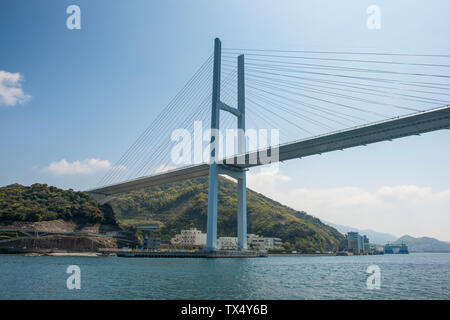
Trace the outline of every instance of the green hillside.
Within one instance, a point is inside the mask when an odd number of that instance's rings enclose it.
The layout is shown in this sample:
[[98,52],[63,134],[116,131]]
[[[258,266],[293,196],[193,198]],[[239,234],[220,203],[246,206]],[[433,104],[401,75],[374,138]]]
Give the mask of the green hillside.
[[[16,184],[0,188],[0,225],[16,222],[34,222],[60,220],[107,224],[115,224],[116,218],[124,227],[137,224],[157,224],[161,227],[152,233],[167,241],[182,229],[193,227],[206,231],[208,190],[208,182],[206,178],[200,178],[158,187],[149,188],[117,196],[110,204],[100,205],[87,193],[64,190],[55,187],[37,183],[28,187]],[[281,238],[286,244],[285,249],[308,253],[310,252],[335,250],[344,238],[337,230],[324,224],[320,220],[305,213],[294,210],[249,189],[247,194],[248,224],[248,233]],[[233,182],[221,177],[219,188],[218,236],[236,236],[237,222],[237,185]]]
[[[182,229],[193,227],[206,231],[208,192],[208,182],[206,178],[199,178],[178,183],[174,183],[159,187],[154,187],[132,192],[115,197],[111,204],[118,218],[124,223],[128,222],[154,224],[160,225],[160,229],[152,233],[156,236],[161,236],[163,240],[168,240]],[[248,190],[247,196],[248,224],[248,233],[281,238],[286,244],[286,249],[307,252],[335,250],[344,238],[337,230],[324,224],[318,219],[306,214],[292,209],[255,192]],[[237,187],[235,183],[221,177],[219,187],[218,236],[236,236],[237,222]]]
[[36,183],[28,187],[16,184],[0,187],[0,223],[5,224],[16,222],[32,222],[49,221],[61,219],[67,221],[76,220],[82,222],[94,223],[115,224],[115,218],[111,206],[107,204],[101,206],[91,197],[86,193],[69,190],[64,190],[51,186]]

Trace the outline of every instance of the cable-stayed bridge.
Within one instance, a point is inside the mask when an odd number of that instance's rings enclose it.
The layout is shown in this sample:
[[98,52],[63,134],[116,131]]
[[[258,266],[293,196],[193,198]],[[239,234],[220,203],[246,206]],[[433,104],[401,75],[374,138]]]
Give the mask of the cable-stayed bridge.
[[[207,238],[207,250],[216,249],[217,218],[218,174],[226,174],[238,180],[238,247],[246,251],[246,170],[252,167],[345,149],[450,128],[449,90],[450,86],[448,72],[450,55],[355,52],[336,52],[230,49],[222,49],[220,40],[216,38],[214,52],[150,126],[135,142],[95,188],[88,191],[99,201],[106,203],[114,194],[209,175]],[[194,134],[194,144],[189,136],[182,146],[183,152],[194,149],[194,161],[181,163],[173,161],[173,149],[181,136],[174,135],[180,128],[185,135]],[[223,141],[213,130],[222,132],[237,127],[236,143],[226,155],[220,152]],[[250,129],[277,129],[279,136],[275,143],[264,135],[257,137],[258,144],[251,144],[246,132]],[[203,144],[211,146],[203,157]]]

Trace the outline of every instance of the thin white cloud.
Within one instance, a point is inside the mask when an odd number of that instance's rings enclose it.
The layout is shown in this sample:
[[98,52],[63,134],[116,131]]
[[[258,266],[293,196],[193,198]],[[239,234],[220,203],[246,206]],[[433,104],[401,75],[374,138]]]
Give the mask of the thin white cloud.
[[407,234],[414,236],[432,236],[444,241],[450,241],[450,190],[435,191],[431,188],[413,185],[381,186],[373,190],[349,186],[333,188],[310,188],[296,187],[297,183],[281,173],[276,174],[270,177],[259,174],[249,173],[247,180],[247,186],[297,210],[304,210],[319,218],[339,224],[351,226],[362,229],[373,229],[380,232],[387,232],[401,236]]
[[47,172],[57,176],[74,175],[88,175],[107,170],[107,169],[111,168],[111,163],[107,160],[103,160],[95,158],[93,159],[77,160],[72,162],[68,162],[67,160],[63,159],[59,161],[53,162],[48,166],[42,169],[45,172]]
[[31,96],[27,94],[22,90],[21,83],[23,78],[20,73],[11,73],[6,71],[0,70],[0,106],[14,106],[18,104],[22,104],[30,100]]
[[248,172],[247,177],[247,181],[251,183],[252,184],[265,184],[268,182],[272,184],[277,183],[283,183],[287,182],[292,181],[292,178],[283,174],[279,172],[267,172],[263,171],[261,172]]

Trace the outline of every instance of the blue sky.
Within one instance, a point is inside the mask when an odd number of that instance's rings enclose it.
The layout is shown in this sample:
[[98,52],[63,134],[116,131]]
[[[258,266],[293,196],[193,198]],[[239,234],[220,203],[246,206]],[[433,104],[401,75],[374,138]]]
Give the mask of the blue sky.
[[[176,0],[127,2],[123,1],[1,0],[0,5],[0,70],[21,75],[20,87],[23,92],[23,100],[9,106],[0,106],[0,186],[16,182],[28,185],[37,181],[66,188],[85,189],[96,184],[104,173],[100,170],[68,175],[57,175],[43,168],[64,159],[70,164],[76,161],[102,169],[105,161],[115,162],[151,122],[211,53],[214,37],[220,37],[225,47],[264,48],[294,50],[332,50],[421,52],[434,54],[450,52],[448,41],[450,3],[446,1],[270,1],[186,1]],[[248,181],[251,187],[298,209],[306,209],[312,214],[332,222],[393,233],[397,235],[434,236],[450,242],[450,171],[448,167],[450,156],[450,130],[449,130],[303,159],[283,164],[277,177],[262,177],[252,174]],[[81,7],[81,30],[67,30],[66,25],[66,8],[73,3]],[[373,4],[380,5],[383,25],[379,31],[366,28],[367,7]],[[350,197],[354,202],[342,203],[342,197]],[[81,162],[87,159],[100,159],[100,162]],[[322,195],[323,203],[316,199],[315,194]]]

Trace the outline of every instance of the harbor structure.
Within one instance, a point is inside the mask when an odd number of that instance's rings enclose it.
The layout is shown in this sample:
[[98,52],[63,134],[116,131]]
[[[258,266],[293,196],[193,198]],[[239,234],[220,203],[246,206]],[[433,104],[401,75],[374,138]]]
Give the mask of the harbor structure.
[[384,247],[384,253],[387,254],[408,254],[409,252],[408,246],[406,244],[402,243],[400,244],[386,244]]

